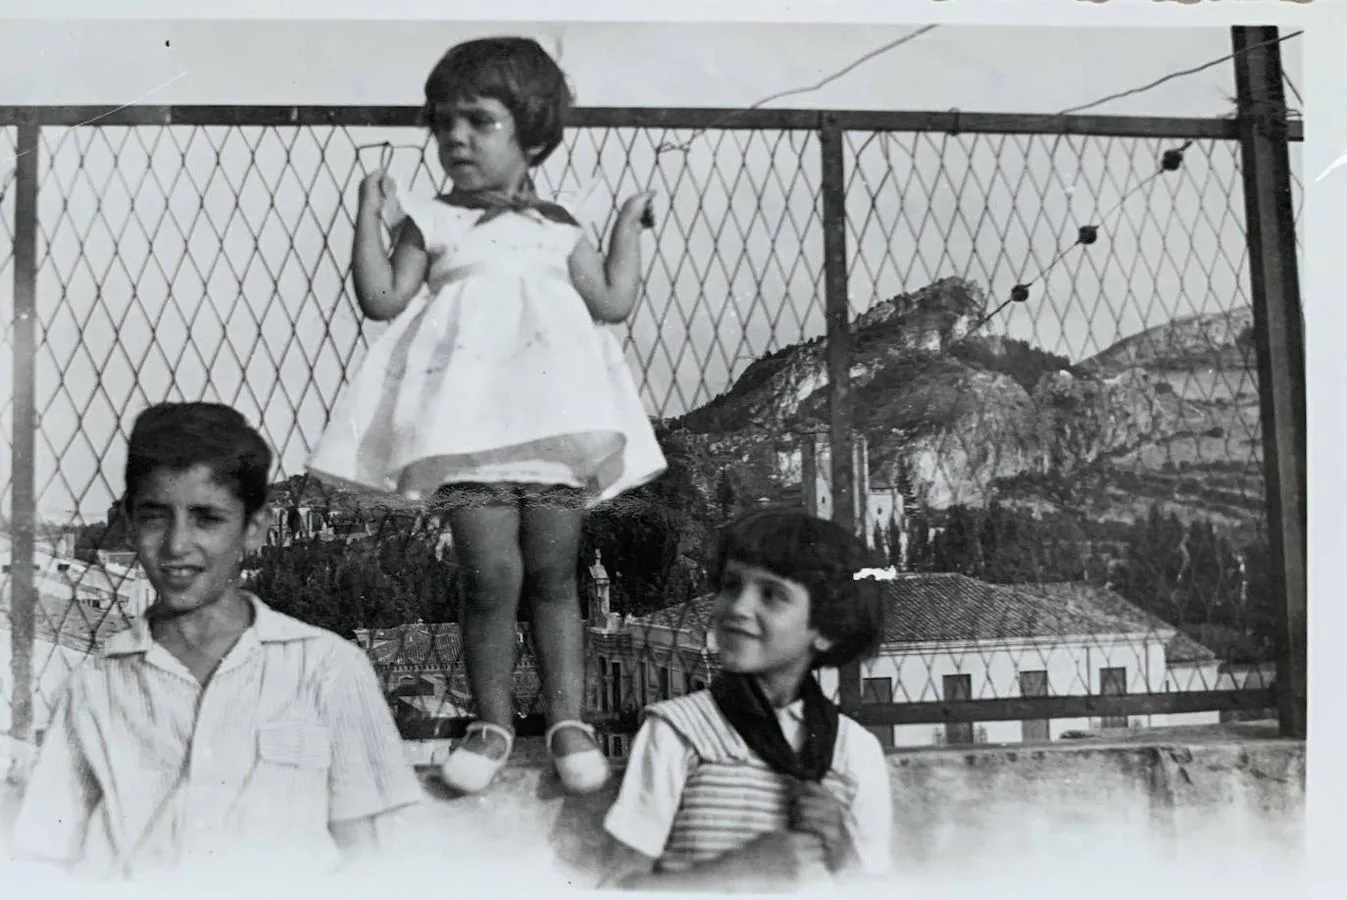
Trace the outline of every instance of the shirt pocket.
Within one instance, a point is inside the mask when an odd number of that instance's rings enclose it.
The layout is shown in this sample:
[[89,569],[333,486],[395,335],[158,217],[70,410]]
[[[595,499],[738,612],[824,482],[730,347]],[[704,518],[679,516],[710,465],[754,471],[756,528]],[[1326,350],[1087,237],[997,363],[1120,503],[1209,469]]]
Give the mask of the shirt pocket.
[[263,763],[310,771],[326,770],[331,766],[332,756],[330,736],[327,728],[321,724],[300,720],[283,720],[263,723],[258,727],[258,758]]
[[269,840],[325,840],[330,800],[330,781],[333,761],[329,730],[316,722],[300,720],[274,720],[260,724],[256,730],[257,761],[243,798],[237,804],[240,830],[262,846]]

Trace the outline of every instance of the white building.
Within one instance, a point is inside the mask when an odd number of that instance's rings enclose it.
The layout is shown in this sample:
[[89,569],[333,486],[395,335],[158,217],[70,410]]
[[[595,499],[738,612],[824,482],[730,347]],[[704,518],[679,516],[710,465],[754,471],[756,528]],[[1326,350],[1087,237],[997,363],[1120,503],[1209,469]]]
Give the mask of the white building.
[[[1014,697],[1154,693],[1183,689],[1166,659],[1167,648],[1185,643],[1190,653],[1216,665],[1215,655],[1111,591],[1084,584],[993,585],[956,573],[903,574],[890,584],[884,644],[877,658],[862,664],[862,696],[865,703],[917,703]],[[634,619],[609,615],[603,591],[591,615],[591,655],[596,656],[602,685],[590,706],[602,713],[630,712],[659,699],[681,695],[708,684],[716,668],[713,639],[709,634],[710,596]],[[1095,718],[1088,717],[871,727],[886,747],[1051,741],[1078,731],[1218,722],[1218,712]],[[822,670],[819,678],[825,691],[836,697],[837,671]]]
[[[123,554],[100,554],[97,563],[87,563],[73,556],[73,539],[69,534],[55,541],[39,540],[34,553],[34,586],[38,601],[34,613],[35,638],[31,660],[34,727],[40,731],[46,727],[52,707],[69,672],[103,644],[109,636],[127,627],[131,618],[141,615],[152,601],[153,591],[141,568]],[[12,547],[9,535],[0,535],[0,684],[5,698],[0,703],[0,732],[10,728],[11,663],[13,655],[11,613],[13,598]]]

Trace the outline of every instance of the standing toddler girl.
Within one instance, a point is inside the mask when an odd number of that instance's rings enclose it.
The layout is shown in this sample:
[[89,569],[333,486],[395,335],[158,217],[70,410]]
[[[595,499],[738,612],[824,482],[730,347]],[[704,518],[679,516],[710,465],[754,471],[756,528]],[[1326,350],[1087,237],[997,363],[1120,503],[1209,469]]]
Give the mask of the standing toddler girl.
[[[490,784],[509,756],[514,742],[511,690],[518,599],[529,590],[548,728],[546,742],[564,787],[581,794],[604,784],[609,769],[591,728],[581,721],[584,692],[583,634],[576,575],[583,509],[657,477],[666,466],[616,339],[600,323],[621,323],[634,307],[641,267],[638,236],[652,196],[640,193],[621,206],[604,260],[567,210],[537,198],[529,173],[559,146],[571,97],[563,72],[535,40],[490,38],[455,45],[434,67],[425,83],[425,114],[452,191],[433,199],[405,198],[385,172],[374,172],[361,184],[353,253],[354,286],[364,315],[391,326],[371,347],[308,465],[318,478],[413,499],[428,498],[447,518],[467,580],[462,624],[467,678],[478,705],[478,717],[442,768],[443,779],[459,791],[478,792]],[[381,240],[384,223],[393,229],[391,255]]]

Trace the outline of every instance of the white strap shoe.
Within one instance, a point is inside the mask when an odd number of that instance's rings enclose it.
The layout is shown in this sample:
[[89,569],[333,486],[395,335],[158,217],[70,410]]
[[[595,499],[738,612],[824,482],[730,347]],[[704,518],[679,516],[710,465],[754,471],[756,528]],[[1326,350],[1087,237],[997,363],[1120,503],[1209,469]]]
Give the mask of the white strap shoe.
[[[609,776],[609,767],[606,757],[598,747],[598,740],[592,726],[577,720],[565,720],[553,724],[545,733],[545,743],[563,786],[572,794],[589,794],[603,787]],[[556,732],[569,728],[578,729],[587,735],[593,744],[592,748],[559,756],[553,751],[552,740]]]
[[[479,720],[469,724],[463,739],[451,753],[441,767],[441,778],[450,787],[464,794],[479,793],[487,788],[507,763],[513,748],[515,736],[512,731],[496,724]],[[500,759],[494,759],[473,750],[466,749],[464,745],[474,733],[499,735],[505,740],[506,748]]]

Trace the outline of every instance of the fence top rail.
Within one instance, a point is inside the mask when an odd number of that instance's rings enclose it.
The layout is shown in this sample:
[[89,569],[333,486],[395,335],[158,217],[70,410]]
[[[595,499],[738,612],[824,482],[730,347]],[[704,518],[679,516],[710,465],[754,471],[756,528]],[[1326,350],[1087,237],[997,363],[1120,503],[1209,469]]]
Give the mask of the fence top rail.
[[[1236,140],[1239,136],[1236,118],[1200,118],[1023,114],[948,111],[831,110],[622,107],[580,107],[571,111],[570,127],[630,127],[705,130],[815,130],[826,126],[843,130],[943,133],[1098,136],[1102,137]],[[339,106],[135,105],[124,107],[94,106],[0,106],[0,126],[30,125],[49,126],[242,126],[265,127],[327,126],[366,127],[414,127],[420,123],[420,106]],[[1304,139],[1301,121],[1288,122],[1288,140],[1297,142]]]

